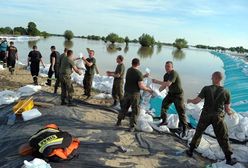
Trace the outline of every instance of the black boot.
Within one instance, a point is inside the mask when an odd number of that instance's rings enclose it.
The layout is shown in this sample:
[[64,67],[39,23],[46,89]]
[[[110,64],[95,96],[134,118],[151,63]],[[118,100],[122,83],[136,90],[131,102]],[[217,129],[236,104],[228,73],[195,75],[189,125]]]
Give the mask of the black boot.
[[192,157],[193,155],[194,148],[191,147],[187,150],[186,151],[187,156]]
[[117,100],[114,100],[114,102],[111,106],[113,107],[117,105]]
[[51,80],[47,80],[46,84],[47,86],[51,86]]
[[66,100],[61,100],[61,105],[66,105],[68,104],[64,101]]
[[121,126],[121,120],[119,118],[117,122],[116,125],[117,126]]
[[33,77],[34,85],[38,85],[38,81],[37,77]]
[[237,162],[238,161],[234,158],[231,158],[231,155],[225,155],[226,160],[226,164],[231,165],[231,166],[236,164]]
[[168,123],[164,117],[162,120],[162,121],[158,126],[158,127],[166,125],[168,125]]

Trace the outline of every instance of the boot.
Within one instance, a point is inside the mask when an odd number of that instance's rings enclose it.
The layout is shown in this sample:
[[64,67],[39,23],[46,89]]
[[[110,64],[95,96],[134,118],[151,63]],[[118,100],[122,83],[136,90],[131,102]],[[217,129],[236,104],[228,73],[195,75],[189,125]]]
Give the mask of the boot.
[[51,86],[51,80],[48,79],[46,83],[44,83],[48,86]]
[[187,150],[186,151],[187,156],[192,157],[193,155],[194,148],[191,147]]
[[231,155],[225,155],[226,160],[226,164],[231,165],[231,166],[236,164],[237,162],[238,161],[234,158],[231,158]]
[[116,125],[117,126],[121,126],[121,120],[119,118],[117,122]]
[[166,119],[162,119],[162,121],[158,126],[158,127],[166,125],[168,125],[168,121],[167,123]]
[[38,85],[38,81],[37,77],[33,77],[34,85]]
[[68,104],[64,101],[66,100],[61,100],[61,105],[66,105]]
[[113,107],[117,105],[117,100],[114,100],[114,102],[111,106]]

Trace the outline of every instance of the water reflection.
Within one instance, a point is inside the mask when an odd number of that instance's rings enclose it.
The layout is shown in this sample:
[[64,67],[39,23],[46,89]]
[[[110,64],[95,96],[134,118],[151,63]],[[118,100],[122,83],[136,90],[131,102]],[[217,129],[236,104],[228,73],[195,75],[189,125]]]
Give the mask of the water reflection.
[[155,53],[159,54],[162,50],[162,45],[157,45],[157,52]]
[[145,58],[152,57],[154,50],[154,48],[152,47],[140,47],[137,53],[140,57],[141,58]]
[[64,43],[64,47],[68,49],[71,49],[73,46],[73,41],[71,41],[65,40]]
[[117,51],[121,51],[122,48],[119,46],[114,45],[116,44],[111,44],[107,46],[107,52],[111,54],[113,54],[117,52]]
[[129,49],[129,46],[127,44],[124,49],[124,53],[127,53]]
[[37,45],[38,40],[34,41],[28,41],[28,46],[31,50],[32,49],[34,45]]
[[173,59],[178,60],[183,60],[185,57],[185,53],[181,50],[174,50],[172,51]]

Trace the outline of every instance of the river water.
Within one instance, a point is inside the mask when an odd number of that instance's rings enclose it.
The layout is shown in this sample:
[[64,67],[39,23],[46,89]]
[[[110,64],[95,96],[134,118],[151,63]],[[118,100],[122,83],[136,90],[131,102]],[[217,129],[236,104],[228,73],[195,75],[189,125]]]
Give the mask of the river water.
[[27,62],[27,56],[33,45],[37,45],[39,50],[43,57],[43,61],[47,64],[49,64],[50,47],[55,44],[57,51],[61,53],[65,47],[69,48],[73,50],[75,55],[78,56],[81,51],[85,55],[87,55],[86,47],[95,50],[95,56],[100,74],[104,75],[107,70],[114,70],[116,66],[115,60],[116,56],[120,54],[124,56],[124,61],[126,68],[130,67],[132,58],[140,58],[141,64],[140,70],[144,72],[147,67],[150,68],[152,77],[162,80],[165,72],[164,67],[165,62],[169,60],[173,61],[175,70],[178,72],[181,78],[183,87],[185,94],[185,98],[191,98],[196,96],[200,91],[203,86],[211,84],[211,74],[215,71],[219,71],[223,72],[223,62],[217,57],[211,54],[207,51],[203,51],[194,49],[185,49],[180,52],[176,51],[173,47],[163,46],[161,49],[155,46],[151,49],[141,48],[139,44],[135,44],[131,43],[126,48],[125,44],[116,44],[123,49],[120,51],[111,49],[108,47],[109,45],[102,41],[98,41],[83,39],[75,38],[70,42],[66,42],[63,37],[50,37],[45,39],[41,39],[37,41],[31,41],[15,42],[15,46],[18,48],[19,58],[20,61],[26,64]]

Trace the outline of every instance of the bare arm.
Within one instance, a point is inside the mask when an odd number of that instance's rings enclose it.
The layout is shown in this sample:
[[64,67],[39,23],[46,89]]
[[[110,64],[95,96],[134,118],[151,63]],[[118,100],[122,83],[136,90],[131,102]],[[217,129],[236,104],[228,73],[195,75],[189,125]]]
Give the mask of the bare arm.
[[122,75],[120,73],[116,73],[112,71],[108,71],[106,72],[108,76],[111,76],[115,78],[118,78]]
[[16,53],[16,59],[18,62],[19,56],[18,58],[18,53]]
[[45,67],[44,63],[42,59],[40,59],[40,61],[42,64],[44,68],[45,68]]
[[233,115],[233,111],[231,109],[230,104],[225,104],[224,107],[225,112],[229,115]]
[[92,62],[88,62],[84,56],[83,58],[82,58],[84,62],[85,62],[87,66],[91,67],[93,64]]
[[31,59],[29,56],[27,60],[27,64],[29,67],[29,63]]
[[55,57],[52,57],[52,67],[54,67],[55,63]]
[[199,97],[194,98],[196,99],[188,99],[187,102],[188,103],[198,104],[202,99]]
[[74,71],[80,75],[82,75],[82,72],[75,66],[72,67]]
[[140,89],[148,92],[152,94],[153,90],[152,92],[152,89],[146,86],[143,81],[139,81],[141,82],[138,82],[138,85]]
[[173,83],[171,81],[167,81],[162,83],[160,88],[159,89],[160,92],[164,90],[164,89],[168,87]]

